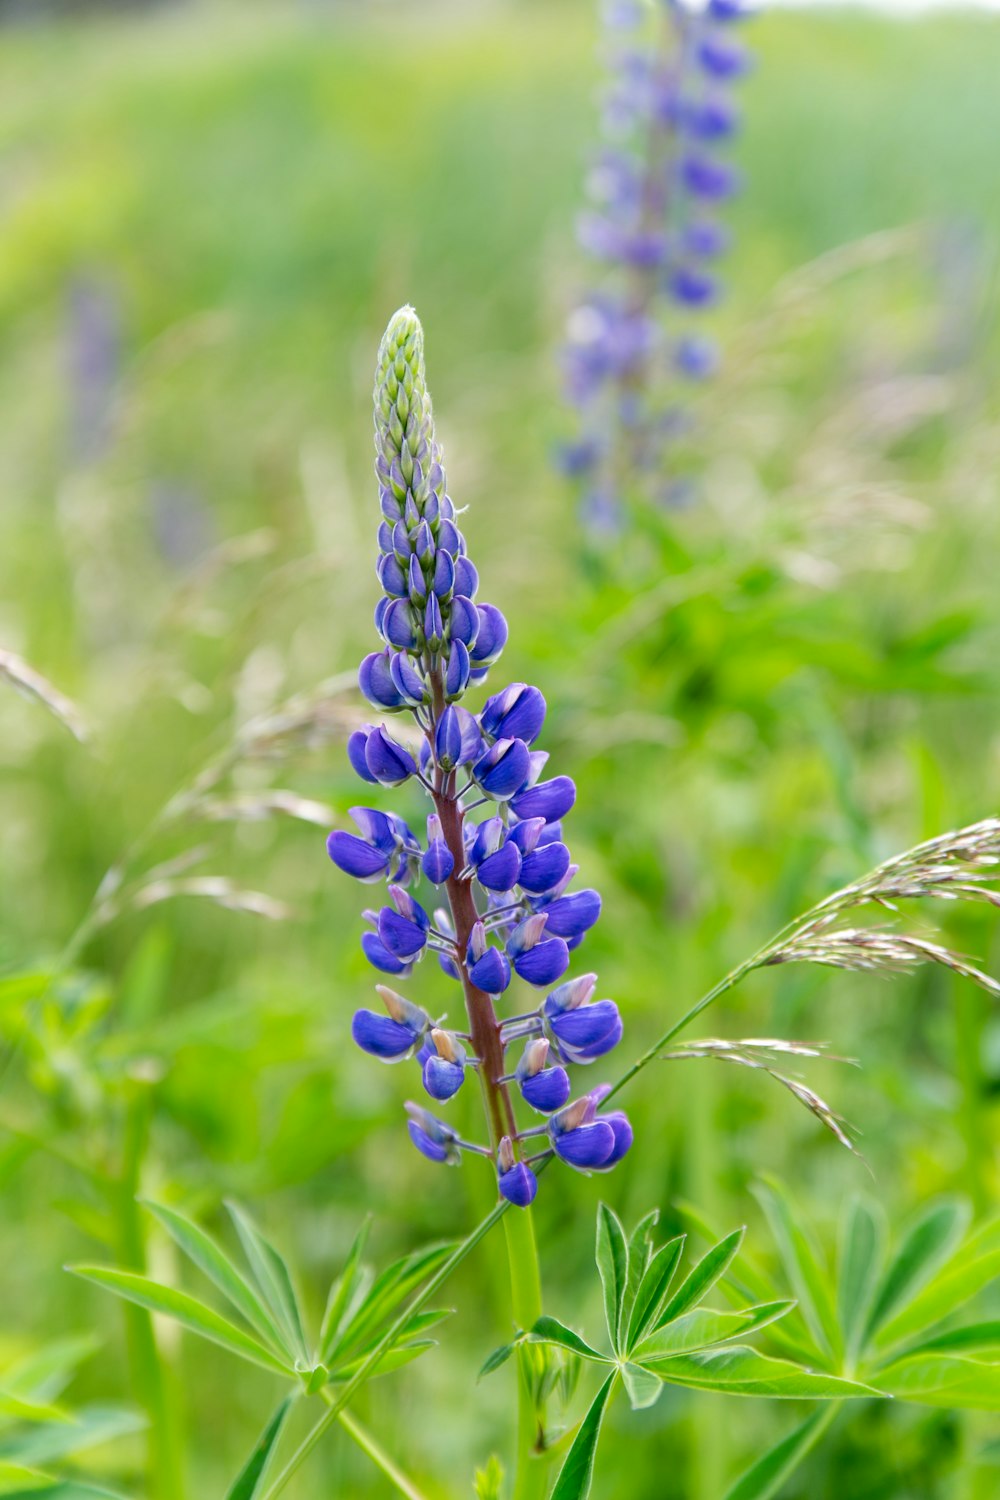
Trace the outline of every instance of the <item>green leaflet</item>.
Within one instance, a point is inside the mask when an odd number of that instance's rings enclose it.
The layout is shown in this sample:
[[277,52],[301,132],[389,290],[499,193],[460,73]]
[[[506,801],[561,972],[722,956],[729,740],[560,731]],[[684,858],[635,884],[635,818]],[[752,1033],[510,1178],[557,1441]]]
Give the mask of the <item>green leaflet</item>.
[[668,1302],[657,1319],[655,1326],[659,1327],[676,1319],[698,1304],[707,1293],[724,1274],[742,1244],[745,1230],[741,1228],[732,1232],[717,1243],[698,1261],[673,1297]]
[[735,1345],[678,1356],[657,1366],[657,1372],[665,1381],[697,1389],[714,1390],[745,1396],[767,1396],[779,1399],[835,1399],[876,1396],[882,1393],[866,1385],[833,1375],[805,1370],[792,1363],[767,1357],[747,1346]]
[[275,1353],[294,1364],[295,1352],[290,1349],[276,1321],[260,1297],[213,1239],[193,1221],[170,1207],[146,1201],[146,1206],[188,1258],[201,1270]]
[[309,1362],[299,1306],[287,1265],[279,1253],[261,1233],[246,1213],[234,1202],[227,1202],[226,1207],[235,1226],[255,1280],[273,1316],[285,1334],[286,1345],[304,1365]]
[[685,1245],[685,1236],[681,1235],[669,1241],[654,1254],[641,1280],[632,1306],[625,1343],[626,1348],[630,1352],[656,1322],[665,1302]]
[[932,1406],[955,1407],[995,1411],[1000,1410],[1000,1363],[988,1364],[954,1355],[939,1353],[925,1353],[902,1359],[886,1367],[877,1376],[881,1388],[896,1397]]
[[719,1312],[707,1309],[697,1309],[658,1329],[631,1351],[634,1360],[645,1365],[680,1354],[692,1352],[741,1337],[782,1317],[795,1306],[792,1301],[779,1301],[736,1312]]
[[326,1364],[330,1361],[342,1324],[352,1311],[352,1304],[362,1285],[362,1258],[367,1241],[371,1220],[366,1218],[354,1239],[342,1272],[331,1285],[320,1333],[320,1357]]
[[723,1500],[771,1500],[834,1419],[839,1408],[831,1403],[816,1408],[806,1420],[759,1458],[736,1482],[727,1492]]
[[453,1246],[444,1245],[406,1255],[391,1265],[377,1277],[350,1320],[342,1330],[328,1352],[330,1362],[356,1353],[382,1322],[388,1320],[400,1305],[418,1285],[434,1272],[452,1252]]
[[896,1344],[913,1337],[944,1319],[1000,1278],[1000,1248],[983,1255],[972,1256],[963,1248],[920,1293],[883,1326],[879,1333],[878,1342],[882,1345]]
[[896,1364],[901,1359],[907,1359],[915,1355],[933,1351],[940,1352],[960,1352],[985,1348],[1000,1348],[1000,1320],[987,1320],[930,1335],[905,1350],[887,1363]]
[[659,1397],[663,1387],[663,1382],[659,1374],[628,1361],[621,1369],[623,1383],[633,1410],[645,1409],[653,1405]]
[[596,1452],[602,1421],[617,1378],[617,1371],[613,1371],[605,1380],[579,1428],[560,1471],[550,1500],[585,1500],[590,1493]]
[[594,1349],[573,1331],[551,1316],[544,1316],[537,1320],[529,1334],[529,1339],[534,1342],[556,1345],[589,1360],[608,1363],[607,1357]]
[[79,1265],[68,1268],[75,1274],[105,1288],[132,1303],[174,1319],[192,1331],[237,1355],[270,1370],[286,1375],[295,1374],[292,1364],[273,1355],[263,1344],[209,1307],[184,1292],[165,1286],[137,1273],[105,1267]]
[[965,1226],[967,1215],[961,1204],[947,1201],[934,1205],[923,1214],[911,1228],[890,1263],[879,1285],[871,1312],[865,1325],[865,1340],[870,1339],[917,1290],[926,1283],[945,1258]]
[[876,1287],[880,1270],[884,1232],[882,1223],[870,1206],[861,1198],[854,1198],[848,1207],[843,1226],[839,1259],[837,1306],[839,1319],[848,1353],[856,1355],[864,1324]]
[[280,1437],[292,1405],[292,1398],[288,1397],[282,1402],[267,1424],[246,1464],[226,1494],[226,1500],[254,1500],[262,1492],[261,1487],[271,1458]]
[[597,1211],[596,1261],[602,1284],[606,1323],[612,1349],[618,1350],[619,1331],[629,1272],[629,1249],[621,1223],[612,1210],[601,1202]]
[[835,1357],[841,1353],[842,1340],[826,1272],[812,1243],[797,1219],[794,1206],[786,1192],[775,1179],[768,1177],[754,1187],[754,1193],[764,1210],[790,1283],[799,1303],[801,1313],[818,1348]]

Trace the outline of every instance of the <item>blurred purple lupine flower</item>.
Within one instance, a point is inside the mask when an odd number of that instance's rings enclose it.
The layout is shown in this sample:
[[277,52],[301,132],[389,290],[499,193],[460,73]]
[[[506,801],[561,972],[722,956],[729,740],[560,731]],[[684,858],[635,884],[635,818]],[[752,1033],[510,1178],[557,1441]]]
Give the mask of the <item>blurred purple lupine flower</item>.
[[[632,1135],[622,1114],[598,1117],[599,1088],[570,1105],[570,1066],[603,1057],[621,1037],[621,1019],[613,1000],[591,1001],[597,976],[564,980],[572,955],[600,914],[597,891],[569,889],[577,874],[560,822],[576,802],[576,786],[563,774],[541,779],[548,757],[533,748],[544,726],[547,702],[538,688],[518,681],[500,689],[475,714],[459,702],[498,660],[508,635],[501,611],[476,601],[478,581],[449,496],[425,381],[422,331],[413,309],[403,308],[391,321],[380,347],[375,390],[376,471],[380,494],[377,576],[383,591],[374,618],[383,646],[363,659],[359,687],[379,715],[409,715],[415,729],[391,735],[383,722],[364,725],[347,741],[347,759],[359,778],[375,790],[419,783],[432,802],[424,845],[397,813],[363,806],[349,810],[358,833],[337,829],[328,838],[329,857],[341,870],[366,883],[385,881],[392,904],[369,912],[361,949],[375,970],[405,980],[429,951],[462,989],[467,1030],[452,1030],[384,985],[375,986],[387,1014],[359,1009],[351,1031],[361,1049],[385,1062],[415,1059],[429,1097],[444,1104],[462,1088],[469,1067],[478,1070],[487,1107],[488,1146],[462,1141],[446,1122],[408,1103],[411,1141],[429,1160],[455,1164],[466,1150],[491,1158],[500,1194],[512,1204],[527,1208],[538,1188],[531,1162],[555,1154],[580,1170],[604,1170],[626,1150]],[[495,1008],[517,980],[536,990],[526,1011],[502,1017]],[[431,911],[409,889],[420,879],[444,892],[448,905]],[[549,1122],[519,1129],[513,1085],[526,1105]],[[542,1150],[526,1159],[526,1145],[544,1137]]]
[[606,536],[618,529],[623,498],[631,487],[666,499],[670,492],[669,454],[677,424],[664,422],[664,398],[677,381],[704,381],[717,369],[718,352],[706,335],[692,333],[688,322],[717,303],[722,285],[713,267],[730,242],[719,212],[740,186],[739,174],[724,154],[741,124],[731,91],[750,66],[751,57],[733,30],[751,11],[741,0],[605,0],[603,139],[586,176],[587,207],[578,224],[578,241],[601,271],[569,317],[562,361],[566,399],[577,411],[577,434],[558,452],[559,467],[581,487],[581,513],[589,530]]

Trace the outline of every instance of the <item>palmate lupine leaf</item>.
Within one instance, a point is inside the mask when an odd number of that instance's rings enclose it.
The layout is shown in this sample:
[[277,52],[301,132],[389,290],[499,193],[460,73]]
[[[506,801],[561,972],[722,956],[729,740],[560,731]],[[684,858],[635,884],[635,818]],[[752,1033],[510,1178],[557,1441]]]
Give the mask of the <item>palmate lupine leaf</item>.
[[[1000,1321],[987,1319],[956,1326],[951,1323],[959,1309],[994,1283],[1000,1273],[1000,1218],[989,1221],[962,1239],[969,1218],[966,1205],[951,1199],[931,1204],[916,1218],[887,1259],[884,1249],[884,1224],[877,1207],[857,1197],[848,1204],[843,1217],[835,1272],[829,1271],[807,1245],[793,1199],[781,1185],[769,1178],[758,1193],[770,1220],[783,1270],[791,1288],[814,1300],[810,1314],[800,1307],[807,1344],[796,1349],[799,1359],[822,1366],[835,1376],[840,1370],[894,1398],[935,1407],[1000,1410]],[[817,1419],[788,1433],[735,1483],[725,1500],[767,1500],[793,1471],[827,1425]],[[746,1299],[779,1294],[779,1286],[748,1262],[742,1268]],[[831,1308],[836,1316],[836,1336],[831,1340],[828,1329]],[[788,1330],[779,1329],[773,1341],[784,1341]],[[698,1224],[707,1236],[711,1227]],[[840,1352],[832,1359],[829,1346]]]
[[[432,1289],[429,1285],[407,1310],[402,1306],[421,1282],[429,1282],[454,1253],[451,1246],[434,1246],[403,1257],[372,1282],[361,1261],[368,1224],[355,1239],[343,1270],[331,1287],[320,1340],[321,1352],[330,1359],[311,1357],[291,1272],[281,1254],[239,1206],[226,1204],[250,1269],[245,1275],[213,1238],[186,1216],[163,1205],[146,1205],[185,1255],[202,1271],[253,1332],[249,1332],[195,1297],[136,1273],[107,1267],[74,1266],[76,1273],[151,1311],[173,1318],[191,1331],[249,1361],[285,1377],[294,1387],[274,1414],[226,1496],[228,1500],[252,1500],[263,1493],[267,1468],[277,1447],[292,1403],[299,1395],[322,1395],[328,1409],[318,1425],[324,1428],[337,1418],[371,1458],[375,1454],[374,1439],[341,1412],[360,1382],[405,1366],[435,1343],[423,1336],[449,1312],[422,1308]],[[343,1388],[336,1397],[327,1388],[334,1382]],[[0,1439],[0,1455],[20,1459],[23,1454],[6,1455]],[[389,1460],[384,1454],[376,1460],[383,1468]]]
[[827,1401],[882,1394],[877,1389],[852,1379],[763,1354],[739,1341],[784,1317],[796,1304],[778,1297],[728,1313],[702,1307],[703,1300],[726,1276],[743,1240],[742,1228],[722,1237],[697,1262],[671,1297],[670,1290],[683,1252],[684,1236],[677,1237],[651,1253],[648,1239],[656,1217],[648,1215],[628,1239],[615,1215],[603,1204],[598,1209],[596,1256],[603,1286],[610,1353],[603,1353],[554,1317],[542,1316],[527,1334],[489,1356],[482,1374],[499,1367],[521,1340],[553,1345],[588,1362],[602,1364],[610,1370],[576,1435],[557,1480],[552,1499],[581,1500],[589,1493],[600,1426],[619,1374],[633,1409],[654,1405],[666,1383],[739,1395]]

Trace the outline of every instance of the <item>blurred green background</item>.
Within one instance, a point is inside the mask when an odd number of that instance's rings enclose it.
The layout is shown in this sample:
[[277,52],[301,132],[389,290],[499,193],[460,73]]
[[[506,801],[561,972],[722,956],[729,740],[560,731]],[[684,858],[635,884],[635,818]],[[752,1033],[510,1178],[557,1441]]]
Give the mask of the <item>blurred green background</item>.
[[[362,895],[327,864],[321,826],[285,817],[232,817],[275,787],[329,806],[337,823],[360,797],[341,746],[363,708],[339,680],[372,645],[374,516],[369,399],[376,342],[390,312],[410,300],[423,318],[439,430],[483,590],[512,623],[499,680],[537,680],[551,702],[545,745],[581,790],[568,830],[575,857],[606,903],[585,957],[624,1010],[628,1059],[783,920],[897,848],[996,811],[1000,786],[998,317],[1000,20],[968,12],[897,23],[859,12],[771,13],[755,22],[740,160],[747,173],[718,331],[728,352],[722,379],[698,398],[699,502],[646,520],[595,557],[581,542],[575,500],[549,460],[569,424],[558,399],[557,349],[565,316],[589,277],[572,239],[600,69],[594,8],[577,0],[485,4],[192,4],[99,12],[20,7],[0,30],[0,642],[80,703],[94,730],[86,746],[0,683],[0,974],[5,1051],[0,1100],[0,1354],[94,1327],[104,1340],[73,1388],[79,1399],[139,1403],[118,1306],[62,1274],[67,1260],[120,1260],[148,1226],[121,1208],[136,1189],[216,1220],[226,1194],[247,1203],[298,1265],[312,1311],[366,1212],[378,1258],[469,1229],[492,1202],[489,1172],[440,1173],[413,1155],[400,1122],[411,1070],[378,1068],[349,1044],[348,1017],[372,987],[358,944]],[[893,1223],[936,1192],[963,1194],[984,1214],[996,1200],[1000,1027],[980,993],[936,972],[898,981],[806,970],[759,976],[692,1034],[821,1037],[862,1066],[815,1065],[808,1079],[851,1120]],[[844,1198],[871,1179],[774,1084],[705,1062],[646,1074],[627,1099],[638,1144],[613,1180],[545,1176],[536,1224],[552,1311],[593,1330],[599,1299],[591,1262],[594,1205],[606,1195],[627,1221],[685,1198],[768,1256],[768,1236],[747,1186],[765,1168],[789,1180],[827,1248]],[[364,1394],[358,1409],[433,1497],[470,1494],[473,1465],[510,1447],[508,1372],[472,1387],[472,1374],[510,1329],[500,1244],[487,1243],[452,1284],[440,1349]],[[997,1493],[987,1418],[862,1404],[806,1465],[787,1496],[976,1497]],[[763,1404],[675,1393],[647,1413],[613,1412],[594,1494],[648,1500],[712,1500],[781,1421]],[[222,1495],[270,1409],[270,1381],[165,1333],[191,1496]],[[216,875],[290,909],[274,922],[196,894],[153,903],[145,872],[194,851],[200,862],[158,878]],[[385,1496],[390,1485],[337,1435],[289,1494]],[[933,912],[954,944],[1000,974],[1000,928],[987,912]],[[139,905],[73,942],[104,873],[125,857]],[[87,1460],[138,1495],[142,1442],[135,1436],[93,1451]],[[159,812],[209,764],[221,768],[216,803]],[[439,1008],[438,971],[423,966],[410,992]],[[181,1275],[153,1233],[144,1252],[159,1275]],[[69,976],[48,978],[69,943]]]

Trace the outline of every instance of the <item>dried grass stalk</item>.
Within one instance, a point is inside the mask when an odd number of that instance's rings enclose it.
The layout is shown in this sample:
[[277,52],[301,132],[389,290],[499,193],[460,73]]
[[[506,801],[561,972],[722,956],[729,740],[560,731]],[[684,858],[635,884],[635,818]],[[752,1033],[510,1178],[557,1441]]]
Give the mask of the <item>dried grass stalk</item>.
[[207,900],[232,911],[245,912],[275,921],[287,920],[293,915],[289,907],[264,893],[239,888],[225,876],[203,876],[186,879],[164,879],[152,881],[139,887],[131,896],[127,904],[137,911],[179,897],[189,896]]
[[90,738],[90,732],[84,716],[78,706],[20,657],[12,652],[0,647],[0,678],[28,697],[42,704],[79,742],[84,743]]
[[847,1149],[862,1159],[849,1133],[852,1127],[815,1091],[798,1078],[779,1070],[773,1063],[776,1056],[828,1057],[834,1061],[851,1061],[826,1053],[825,1044],[807,1043],[774,1038],[729,1040],[713,1038],[693,1042],[661,1054],[664,1060],[708,1058],[763,1072],[780,1084],[801,1104]]

